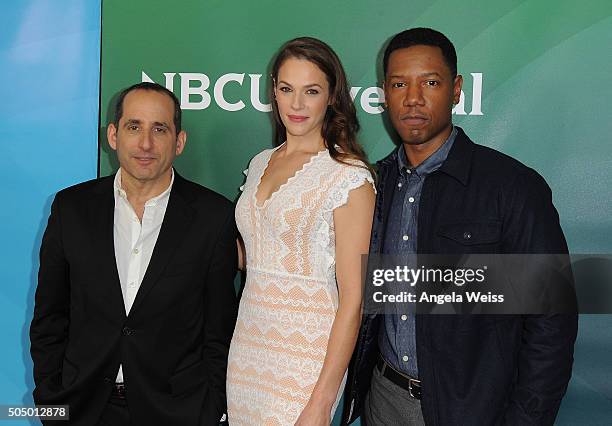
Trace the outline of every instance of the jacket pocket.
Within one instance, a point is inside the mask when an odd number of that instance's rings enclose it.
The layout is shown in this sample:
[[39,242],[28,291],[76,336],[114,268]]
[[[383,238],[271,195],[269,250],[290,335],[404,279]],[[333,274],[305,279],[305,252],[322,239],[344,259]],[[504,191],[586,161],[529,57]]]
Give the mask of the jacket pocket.
[[177,396],[182,394],[202,384],[205,379],[205,370],[204,361],[200,360],[194,364],[179,371],[171,376],[169,383],[172,395]]
[[437,235],[451,240],[462,245],[468,246],[499,243],[501,237],[502,225],[500,221],[482,221],[478,222],[466,222],[441,225],[437,231]]

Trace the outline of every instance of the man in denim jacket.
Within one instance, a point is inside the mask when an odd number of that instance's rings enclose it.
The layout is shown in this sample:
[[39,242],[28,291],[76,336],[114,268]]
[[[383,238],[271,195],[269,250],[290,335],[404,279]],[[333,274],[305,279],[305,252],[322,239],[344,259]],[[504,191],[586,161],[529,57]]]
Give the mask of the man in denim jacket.
[[[378,163],[378,191],[370,254],[524,254],[541,253],[567,254],[568,250],[548,185],[538,173],[506,155],[472,142],[462,129],[452,124],[451,111],[460,98],[462,78],[457,72],[457,60],[454,45],[442,34],[432,29],[416,28],[397,34],[387,46],[384,57],[385,97],[390,121],[402,140],[400,147]],[[573,349],[577,331],[577,315],[374,315],[366,311],[354,355],[345,396],[345,425],[361,415],[363,423],[369,425],[494,425],[552,425],[571,376]]]

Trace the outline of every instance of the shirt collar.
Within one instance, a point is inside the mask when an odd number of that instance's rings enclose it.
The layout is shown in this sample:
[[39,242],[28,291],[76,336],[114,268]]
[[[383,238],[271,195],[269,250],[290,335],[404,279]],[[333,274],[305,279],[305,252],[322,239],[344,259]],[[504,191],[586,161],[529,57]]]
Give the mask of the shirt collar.
[[[175,169],[171,168],[171,181],[167,189],[157,196],[150,199],[145,203],[145,206],[156,206],[159,202],[167,200],[170,194],[174,181],[174,170]],[[123,198],[127,201],[127,194],[122,187],[121,172],[121,168],[119,168],[115,176],[114,183],[114,193],[118,196]]]
[[452,147],[457,135],[457,128],[453,126],[451,133],[444,143],[430,156],[415,168],[410,165],[407,160],[403,144],[400,145],[398,151],[398,165],[400,174],[406,174],[407,169],[415,173],[419,176],[426,176],[438,169],[439,169],[446,159]]

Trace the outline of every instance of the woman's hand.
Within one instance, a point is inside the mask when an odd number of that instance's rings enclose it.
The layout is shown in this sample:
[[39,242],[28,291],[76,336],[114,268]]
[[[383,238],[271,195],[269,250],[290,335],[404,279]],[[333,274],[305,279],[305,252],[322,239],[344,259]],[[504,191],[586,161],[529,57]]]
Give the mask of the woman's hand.
[[313,402],[311,399],[307,404],[297,420],[294,426],[329,426],[331,423],[331,412],[332,404],[319,403]]

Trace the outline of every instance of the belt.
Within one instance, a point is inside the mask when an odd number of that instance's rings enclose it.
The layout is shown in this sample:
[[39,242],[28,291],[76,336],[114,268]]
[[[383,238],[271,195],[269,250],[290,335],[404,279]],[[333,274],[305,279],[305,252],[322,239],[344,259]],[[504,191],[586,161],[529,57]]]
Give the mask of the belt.
[[124,383],[114,383],[114,384],[112,388],[111,396],[112,396],[119,399],[126,399],[126,387]]
[[383,376],[398,386],[408,391],[410,396],[415,399],[420,400],[421,398],[421,381],[408,376],[397,371],[380,356],[376,365]]

